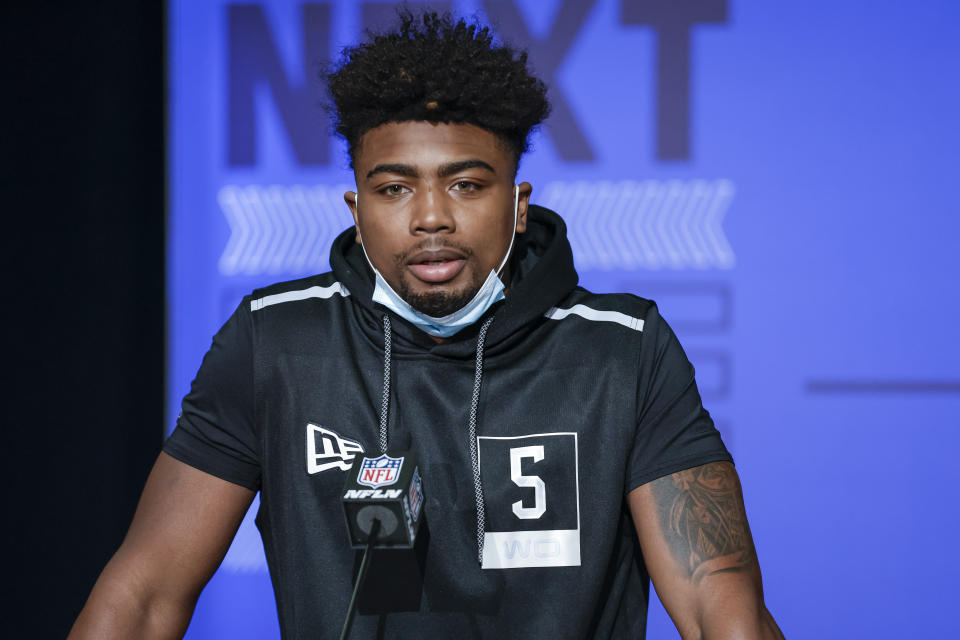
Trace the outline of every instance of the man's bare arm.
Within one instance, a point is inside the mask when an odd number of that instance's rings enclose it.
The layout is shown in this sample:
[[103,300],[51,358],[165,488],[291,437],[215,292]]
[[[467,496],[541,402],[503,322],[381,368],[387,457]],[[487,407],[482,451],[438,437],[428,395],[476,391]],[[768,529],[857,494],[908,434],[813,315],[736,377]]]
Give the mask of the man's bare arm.
[[120,548],[107,565],[95,585],[69,636],[69,640],[117,638],[179,638],[185,632],[200,592],[221,562],[240,523],[255,494],[250,490],[209,475],[161,453],[150,474],[130,528]]
[[657,592],[684,640],[709,639],[783,639],[782,634],[764,604],[760,570],[745,513],[739,480],[732,464],[718,461],[669,475],[642,486],[629,493],[628,502],[640,540],[644,558]]

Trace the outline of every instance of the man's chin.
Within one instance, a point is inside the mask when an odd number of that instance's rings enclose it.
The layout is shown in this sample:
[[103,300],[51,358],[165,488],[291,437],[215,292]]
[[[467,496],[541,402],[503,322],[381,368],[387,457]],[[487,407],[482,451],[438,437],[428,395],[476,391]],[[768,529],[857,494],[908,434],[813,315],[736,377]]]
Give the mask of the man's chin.
[[453,291],[441,289],[422,291],[414,291],[406,286],[401,286],[398,294],[416,310],[429,316],[437,318],[449,315],[461,309],[472,300],[480,286],[475,286]]

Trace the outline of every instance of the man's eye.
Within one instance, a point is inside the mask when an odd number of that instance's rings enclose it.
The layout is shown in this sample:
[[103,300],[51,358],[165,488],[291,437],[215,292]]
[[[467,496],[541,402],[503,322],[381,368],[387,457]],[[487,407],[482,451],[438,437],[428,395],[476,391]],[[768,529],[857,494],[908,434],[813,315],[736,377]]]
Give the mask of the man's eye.
[[475,191],[480,188],[478,184],[464,180],[463,180],[456,183],[455,188],[461,191]]
[[387,195],[398,195],[403,193],[406,189],[401,185],[397,184],[393,184],[388,186],[381,190],[381,192]]

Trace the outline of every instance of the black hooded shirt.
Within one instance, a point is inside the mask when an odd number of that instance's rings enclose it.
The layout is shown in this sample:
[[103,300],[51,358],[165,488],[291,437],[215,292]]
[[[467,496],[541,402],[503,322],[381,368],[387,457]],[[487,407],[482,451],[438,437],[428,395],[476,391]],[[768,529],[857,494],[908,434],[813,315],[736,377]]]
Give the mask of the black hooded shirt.
[[[512,259],[510,292],[476,323],[440,343],[372,300],[374,279],[350,228],[337,238],[331,250],[331,272],[253,291],[215,336],[164,450],[176,459],[218,477],[262,493],[257,525],[262,535],[284,638],[338,638],[351,594],[357,554],[350,546],[341,501],[346,473],[358,452],[379,455],[381,411],[387,396],[386,436],[391,449],[417,449],[429,532],[419,611],[357,615],[351,638],[644,638],[650,582],[625,500],[630,491],[657,478],[709,462],[731,460],[699,396],[692,368],[675,336],[650,301],[628,294],[593,294],[579,287],[563,220],[550,210],[531,206],[527,232],[519,236]],[[476,461],[471,453],[470,427],[475,430]],[[480,502],[473,471],[479,474]]]

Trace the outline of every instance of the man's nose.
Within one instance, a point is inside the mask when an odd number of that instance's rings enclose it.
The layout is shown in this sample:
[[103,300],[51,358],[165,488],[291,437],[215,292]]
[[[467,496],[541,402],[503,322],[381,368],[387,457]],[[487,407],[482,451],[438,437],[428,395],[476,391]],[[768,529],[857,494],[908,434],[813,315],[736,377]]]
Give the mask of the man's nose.
[[421,192],[420,197],[415,201],[410,223],[410,230],[412,234],[426,233],[451,232],[455,230],[455,221],[451,207],[452,205],[449,198],[444,197],[442,190],[434,189],[428,189]]

